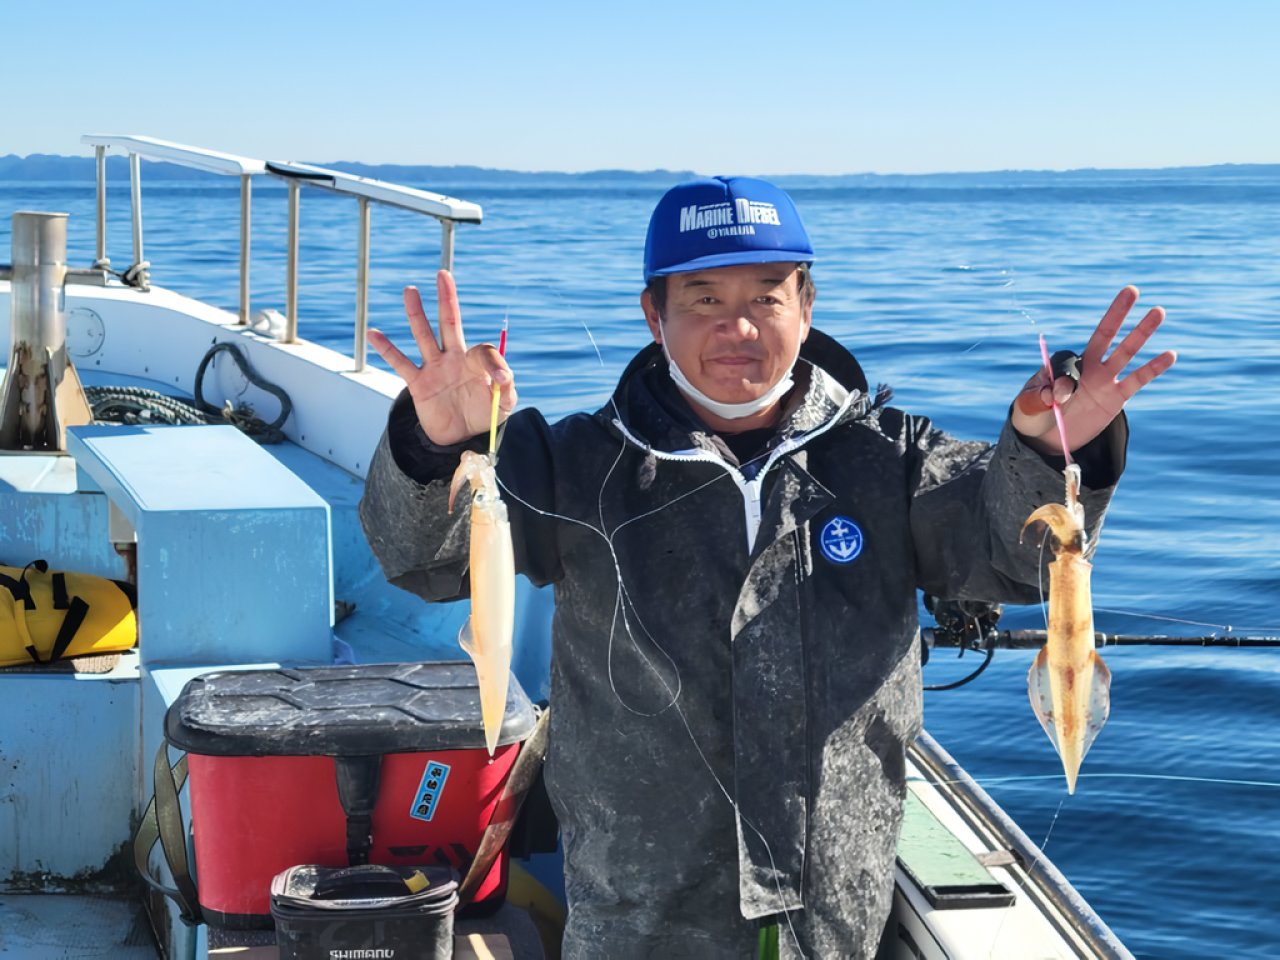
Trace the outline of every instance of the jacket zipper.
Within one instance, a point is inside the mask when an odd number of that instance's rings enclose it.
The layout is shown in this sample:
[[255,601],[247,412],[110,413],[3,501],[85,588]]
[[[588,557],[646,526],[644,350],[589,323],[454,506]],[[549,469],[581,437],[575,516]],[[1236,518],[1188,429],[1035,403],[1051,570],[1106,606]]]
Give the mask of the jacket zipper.
[[850,392],[838,410],[823,424],[808,433],[786,440],[771,451],[764,465],[752,480],[747,480],[741,472],[713,453],[699,449],[671,452],[656,450],[635,437],[618,417],[613,417],[612,422],[626,440],[656,459],[678,462],[702,461],[717,465],[726,471],[737,487],[744,501],[748,554],[753,550],[762,517],[762,494],[765,477],[777,460],[826,432],[838,423],[847,409],[861,394],[856,390]]

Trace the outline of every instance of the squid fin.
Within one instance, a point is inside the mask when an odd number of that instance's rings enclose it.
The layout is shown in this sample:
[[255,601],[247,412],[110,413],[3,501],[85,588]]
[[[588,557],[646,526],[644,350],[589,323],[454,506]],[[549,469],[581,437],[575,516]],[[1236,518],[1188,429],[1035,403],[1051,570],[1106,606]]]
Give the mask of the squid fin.
[[458,642],[460,646],[474,661],[475,657],[475,646],[473,636],[471,630],[471,619],[469,616],[460,629],[458,636]]
[[1086,754],[1108,718],[1110,706],[1110,691],[1111,673],[1096,650],[1089,653],[1093,671],[1082,757]]
[[1055,722],[1048,662],[1048,649],[1045,647],[1040,650],[1028,672],[1028,694],[1034,712],[1057,752],[1061,753]]
[[1053,704],[1050,668],[1048,662],[1048,647],[1041,649],[1028,673],[1028,693],[1033,710],[1062,760],[1070,794],[1074,794],[1079,767],[1109,716],[1111,673],[1096,651],[1090,651],[1091,674],[1087,712],[1078,750],[1078,756],[1074,756],[1074,749],[1065,753],[1059,736],[1057,720]]
[[460,630],[458,636],[459,645],[470,657],[475,667],[480,695],[481,712],[487,750],[490,757],[494,756],[505,717],[509,675],[505,672],[495,672],[487,658],[478,657],[469,617]]

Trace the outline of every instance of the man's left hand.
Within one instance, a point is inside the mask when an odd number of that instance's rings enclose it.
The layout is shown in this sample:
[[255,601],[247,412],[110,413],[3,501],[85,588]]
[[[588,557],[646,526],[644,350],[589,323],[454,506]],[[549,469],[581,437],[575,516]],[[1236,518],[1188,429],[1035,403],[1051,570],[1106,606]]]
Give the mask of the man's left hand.
[[1124,369],[1159,327],[1165,316],[1163,308],[1153,307],[1109,356],[1104,357],[1138,296],[1137,287],[1129,286],[1120,291],[1089,340],[1082,358],[1078,383],[1065,376],[1050,383],[1050,374],[1042,367],[1025,385],[1013,406],[1012,424],[1032,447],[1043,453],[1062,454],[1062,446],[1051,405],[1055,398],[1061,408],[1070,450],[1077,450],[1102,433],[1134,394],[1176,363],[1176,353],[1171,350],[1163,352],[1121,379]]

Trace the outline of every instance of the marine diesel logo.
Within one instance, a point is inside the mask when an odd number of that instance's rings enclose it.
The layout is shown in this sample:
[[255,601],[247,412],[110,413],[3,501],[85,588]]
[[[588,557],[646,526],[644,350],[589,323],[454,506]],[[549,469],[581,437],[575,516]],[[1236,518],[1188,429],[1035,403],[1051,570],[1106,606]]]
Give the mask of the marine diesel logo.
[[727,201],[703,205],[691,205],[680,208],[679,231],[683,233],[693,230],[705,230],[710,240],[722,236],[755,235],[755,225],[781,226],[776,206],[772,203],[738,198],[732,204]]

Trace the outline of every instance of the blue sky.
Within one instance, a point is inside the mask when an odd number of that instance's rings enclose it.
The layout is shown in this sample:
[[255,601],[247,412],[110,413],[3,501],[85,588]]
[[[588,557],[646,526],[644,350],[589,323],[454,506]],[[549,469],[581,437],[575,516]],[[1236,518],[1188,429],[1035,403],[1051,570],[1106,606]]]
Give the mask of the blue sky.
[[528,170],[691,169],[704,173],[834,173],[1167,166],[1280,161],[1279,3],[1270,0],[1058,2],[1054,0],[811,2],[509,2],[498,0],[335,3],[225,0],[185,4],[137,0],[123,5],[5,0],[0,6],[5,39],[0,76],[7,97],[0,153],[82,153],[80,133],[138,133],[262,158],[477,165]]

